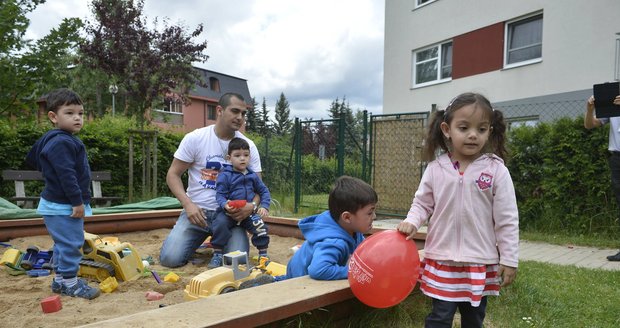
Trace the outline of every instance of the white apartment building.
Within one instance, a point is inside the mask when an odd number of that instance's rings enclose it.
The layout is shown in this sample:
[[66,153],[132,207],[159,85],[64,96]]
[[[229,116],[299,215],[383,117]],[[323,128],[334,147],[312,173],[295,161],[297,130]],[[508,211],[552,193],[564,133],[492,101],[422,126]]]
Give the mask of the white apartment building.
[[620,80],[620,0],[385,0],[385,32],[383,114],[429,111],[433,105],[444,109],[455,95],[469,91],[482,93],[514,123],[531,124],[540,121],[548,121],[563,116],[575,116],[584,112],[586,99],[592,94],[592,85]]

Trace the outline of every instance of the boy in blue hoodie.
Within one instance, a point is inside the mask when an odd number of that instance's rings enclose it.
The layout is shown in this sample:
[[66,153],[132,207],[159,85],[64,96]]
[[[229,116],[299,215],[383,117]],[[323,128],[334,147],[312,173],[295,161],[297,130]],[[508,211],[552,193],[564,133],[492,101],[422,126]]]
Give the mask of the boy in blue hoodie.
[[48,117],[55,127],[43,135],[33,146],[26,158],[26,163],[43,173],[45,184],[37,210],[43,217],[46,227],[54,243],[52,261],[55,273],[51,288],[54,293],[93,300],[100,295],[99,289],[91,287],[83,280],[77,278],[79,263],[82,258],[81,248],[84,242],[84,217],[92,215],[92,210],[89,204],[91,197],[90,193],[91,173],[84,144],[75,135],[82,129],[84,110],[82,100],[74,91],[62,88],[50,92],[46,98],[46,106]]
[[372,187],[362,180],[347,176],[342,176],[336,180],[335,185],[329,195],[328,204],[329,210],[317,215],[308,217],[301,220],[298,225],[306,240],[288,263],[286,279],[307,275],[314,279],[321,280],[333,280],[346,279],[348,274],[348,260],[355,249],[364,239],[364,233],[369,232],[376,215],[375,211],[378,200],[378,196]]
[[[209,269],[222,266],[223,260],[223,249],[231,236],[231,229],[237,225],[239,225],[252,234],[252,244],[258,249],[259,257],[268,257],[267,251],[269,242],[268,230],[267,225],[263,222],[262,217],[268,215],[271,199],[270,192],[257,174],[248,168],[250,161],[250,145],[244,138],[235,137],[229,142],[226,159],[233,165],[226,165],[216,178],[216,200],[219,206],[216,216],[210,225],[213,233],[211,241],[214,252],[212,259],[208,265]],[[227,214],[235,207],[233,201],[239,200],[254,204],[254,213],[240,222],[234,220]],[[260,195],[260,206],[254,201],[255,195]]]

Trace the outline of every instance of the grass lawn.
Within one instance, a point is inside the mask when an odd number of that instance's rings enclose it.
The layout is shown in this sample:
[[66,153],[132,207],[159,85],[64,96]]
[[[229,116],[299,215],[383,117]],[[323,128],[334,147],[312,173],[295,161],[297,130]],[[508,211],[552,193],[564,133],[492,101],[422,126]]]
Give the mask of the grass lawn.
[[[620,272],[577,268],[573,266],[564,266],[528,261],[522,261],[520,265],[517,279],[513,285],[502,290],[500,297],[489,297],[485,327],[546,327],[579,328],[590,327],[605,328],[620,327]],[[398,305],[387,309],[374,309],[361,304],[356,304],[354,314],[344,320],[335,323],[330,320],[331,315],[329,309],[318,309],[280,322],[282,327],[424,327],[424,317],[430,312],[430,299],[422,294],[417,287],[413,293],[404,301]],[[456,319],[453,327],[460,327],[460,323]]]

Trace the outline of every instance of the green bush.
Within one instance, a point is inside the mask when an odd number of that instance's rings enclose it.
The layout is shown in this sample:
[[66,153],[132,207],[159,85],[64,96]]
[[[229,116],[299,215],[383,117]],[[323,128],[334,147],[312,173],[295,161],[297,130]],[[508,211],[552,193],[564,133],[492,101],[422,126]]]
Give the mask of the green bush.
[[[112,181],[102,183],[102,191],[105,196],[116,196],[123,197],[126,202],[128,196],[129,164],[128,131],[137,129],[136,121],[125,118],[113,118],[109,116],[86,123],[78,136],[85,143],[92,171],[112,171]],[[24,161],[26,155],[36,140],[53,126],[47,123],[39,124],[31,122],[15,122],[10,124],[4,120],[0,125],[0,146],[3,151],[3,155],[0,159],[0,170],[13,169],[34,169],[27,166]],[[157,183],[158,196],[172,196],[165,182],[165,176],[176,149],[184,134],[159,131],[157,141],[158,152],[157,157]],[[142,194],[142,166],[144,159],[140,142],[138,137],[134,143],[134,201],[139,200]],[[11,198],[15,193],[13,181],[3,181],[0,185],[0,191],[3,198]],[[40,182],[26,183],[26,195],[35,195],[39,194],[43,186]]]
[[574,119],[564,118],[550,124],[541,123],[535,127],[518,127],[511,130],[509,136],[509,147],[511,155],[508,165],[514,182],[519,206],[521,227],[526,230],[546,232],[560,231],[572,234],[612,234],[617,232],[617,223],[618,211],[610,185],[610,175],[607,163],[608,128],[588,130],[583,127],[583,116]]

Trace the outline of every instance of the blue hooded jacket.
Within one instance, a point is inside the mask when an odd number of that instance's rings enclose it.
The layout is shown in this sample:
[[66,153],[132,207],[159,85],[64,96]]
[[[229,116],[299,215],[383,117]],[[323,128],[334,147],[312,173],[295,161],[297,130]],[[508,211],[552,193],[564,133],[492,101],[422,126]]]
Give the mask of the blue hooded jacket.
[[357,247],[364,239],[364,234],[357,232],[352,236],[339,225],[331,216],[329,210],[317,215],[308,217],[299,221],[299,227],[306,240],[288,263],[286,278],[292,278],[307,275],[316,280],[333,280],[346,279],[348,274],[348,261],[351,255]]
[[216,199],[221,210],[223,209],[228,199],[229,200],[245,200],[248,202],[252,202],[256,193],[260,194],[260,202],[262,207],[268,210],[270,206],[271,199],[269,190],[256,173],[249,169],[244,173],[234,170],[231,165],[227,165],[218,173],[216,187]]
[[64,130],[54,129],[44,134],[33,146],[26,157],[26,163],[32,167],[42,172],[45,182],[45,187],[41,194],[43,199],[56,203],[77,206],[90,202],[91,197],[90,190],[91,175],[85,147],[81,140]]

